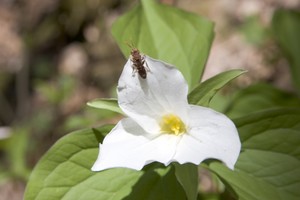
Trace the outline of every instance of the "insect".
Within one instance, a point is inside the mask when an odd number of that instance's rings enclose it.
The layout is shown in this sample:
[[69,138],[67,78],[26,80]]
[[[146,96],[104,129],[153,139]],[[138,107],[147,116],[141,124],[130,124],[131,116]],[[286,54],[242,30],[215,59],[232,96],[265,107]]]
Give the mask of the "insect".
[[133,74],[137,72],[141,78],[146,79],[147,77],[147,71],[151,71],[150,70],[145,60],[145,56],[141,54],[139,50],[132,45],[128,43],[127,43],[130,48],[131,48],[131,52],[130,59],[132,63],[133,73]]

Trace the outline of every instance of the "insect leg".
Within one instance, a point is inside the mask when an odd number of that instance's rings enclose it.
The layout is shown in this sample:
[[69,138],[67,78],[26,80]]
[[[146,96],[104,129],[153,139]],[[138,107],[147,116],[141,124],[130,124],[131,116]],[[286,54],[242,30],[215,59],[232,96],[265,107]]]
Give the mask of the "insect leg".
[[130,59],[130,64],[132,68],[132,75],[134,78],[136,71],[137,73],[137,68],[135,66],[133,61],[132,60],[132,56],[130,56],[130,57],[129,61]]
[[142,55],[143,64],[145,64],[145,66],[144,66],[147,72],[151,72],[151,71],[145,59],[147,57],[144,55]]

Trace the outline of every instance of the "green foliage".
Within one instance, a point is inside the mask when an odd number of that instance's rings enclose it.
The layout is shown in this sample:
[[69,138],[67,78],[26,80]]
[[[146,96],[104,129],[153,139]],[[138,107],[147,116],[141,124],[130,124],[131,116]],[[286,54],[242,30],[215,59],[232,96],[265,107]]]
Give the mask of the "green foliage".
[[[18,178],[23,180],[27,180],[30,172],[27,166],[26,160],[26,156],[28,147],[29,139],[27,135],[27,131],[28,130],[24,129],[15,128],[12,133],[12,135],[4,140],[0,140],[0,149],[3,149],[9,159],[9,168],[7,169],[1,169],[1,170],[0,181],[1,179],[2,178]],[[3,167],[2,165],[1,168]]]
[[211,100],[217,92],[220,89],[224,86],[229,82],[235,78],[246,72],[245,70],[235,69],[237,70],[232,70],[221,73],[201,83],[189,93],[188,98],[189,103],[191,104],[204,106],[208,106]]
[[273,108],[284,107],[300,107],[300,99],[296,95],[277,89],[270,85],[261,83],[259,84],[252,85],[248,87],[237,92],[234,98],[230,102],[226,109],[225,108],[225,113],[229,116],[233,118],[240,117],[256,111]]
[[96,99],[91,101],[87,103],[88,106],[100,109],[104,109],[112,111],[117,113],[124,114],[120,108],[119,108],[117,99],[110,98],[108,99],[103,98],[101,99]]
[[153,0],[142,0],[140,4],[120,18],[113,24],[112,33],[126,58],[130,55],[130,49],[126,43],[126,42],[131,43],[138,48],[144,53],[152,57],[175,65],[183,74],[188,82],[190,89],[194,87],[201,77],[206,63],[214,34],[213,33],[213,23],[202,17],[171,7],[157,3]]
[[[232,193],[235,198],[249,200],[295,200],[299,198],[300,176],[300,108],[299,98],[292,94],[278,90],[268,85],[258,84],[239,91],[225,111],[232,117],[241,117],[234,121],[238,128],[242,144],[242,150],[234,171],[229,170],[226,166],[218,162],[210,162],[208,168],[217,175]],[[111,124],[99,128],[82,130],[69,134],[58,141],[44,156],[39,162],[32,173],[25,192],[25,200],[70,199],[105,199],[116,200],[120,199],[177,200],[185,199],[192,200],[199,199],[197,187],[198,177],[197,166],[189,164],[182,165],[176,164],[168,167],[164,167],[156,163],[148,165],[141,171],[137,171],[121,168],[111,169],[99,172],[92,172],[91,168],[97,157],[99,150],[99,143],[112,128]],[[232,80],[246,72],[242,70],[233,70],[222,73],[198,85],[196,85],[203,72],[213,38],[213,24],[199,16],[171,7],[157,3],[153,0],[143,0],[133,10],[127,13],[114,23],[112,32],[125,56],[130,55],[130,47],[126,46],[127,42],[138,48],[147,55],[174,64],[183,73],[188,82],[190,88],[194,88],[188,96],[189,103],[198,105],[207,106],[218,90]],[[299,46],[299,16],[297,12],[277,11],[273,21],[273,31],[279,34],[277,38],[291,63],[291,70],[294,77],[295,85],[300,88],[299,76],[300,62],[298,55],[300,51]],[[116,99],[97,99],[87,104],[92,107],[104,109],[123,114],[119,107]],[[41,86],[40,91],[54,103],[64,101],[69,95],[58,94],[55,90],[56,86],[51,87]],[[254,20],[244,29],[248,31],[255,27],[262,31],[258,36],[251,32],[248,36],[258,43],[265,33],[260,28]],[[12,156],[18,159],[22,156],[21,150],[24,146],[22,141]],[[73,85],[72,81],[61,82],[61,86],[66,86],[66,93]],[[21,169],[14,170],[20,172],[25,168],[20,165]],[[75,124],[81,118],[74,118]],[[213,200],[219,198],[212,195]],[[5,177],[5,173],[0,176]]]
[[[177,181],[175,175],[174,168],[167,167],[157,168],[155,164],[150,164],[150,166],[147,166],[142,173],[143,173],[138,182],[133,186],[132,191],[124,200],[142,199],[153,200],[170,200],[168,199],[180,200],[185,199],[185,194],[180,185]],[[141,172],[134,171],[134,173],[139,173]]]
[[198,168],[196,165],[188,163],[186,164],[181,165],[177,163],[174,164],[175,168],[175,174],[178,181],[181,184],[185,191],[188,200],[195,200],[197,199],[198,189]]
[[234,172],[219,163],[210,163],[209,168],[221,177],[221,178],[228,186],[234,190],[239,199],[256,200],[266,199],[295,200],[299,198],[300,194],[299,188],[300,186],[300,123],[300,109],[290,109],[286,108],[254,113],[234,121],[237,126],[239,131],[242,143],[242,152],[237,163]]
[[300,56],[299,58],[300,50],[300,12],[298,11],[279,10],[275,12],[272,22],[273,33],[282,49],[284,52],[290,63],[290,69],[294,84],[300,94]]
[[49,150],[39,162],[31,175],[25,194],[25,200],[45,200],[62,199],[66,200],[81,199],[116,200],[123,199],[134,199],[165,200],[171,199],[178,200],[184,199],[184,193],[176,179],[174,169],[170,167],[166,168],[158,168],[155,164],[148,166],[142,171],[138,171],[120,168],[107,170],[100,172],[92,172],[91,168],[97,156],[99,149],[99,145],[94,134],[95,130],[99,133],[105,134],[111,130],[112,126],[105,126],[93,130],[87,129],[71,133],[60,140]]
[[263,43],[268,35],[268,31],[265,27],[264,28],[260,20],[259,16],[252,16],[248,17],[241,27],[241,30],[242,32],[245,36],[248,41],[253,44],[260,45]]
[[55,83],[53,84],[51,84],[39,81],[36,85],[38,92],[39,92],[44,96],[45,96],[50,103],[54,104],[58,104],[69,99],[66,98],[69,98],[73,90],[74,92],[75,81],[73,77],[67,76],[59,76]]

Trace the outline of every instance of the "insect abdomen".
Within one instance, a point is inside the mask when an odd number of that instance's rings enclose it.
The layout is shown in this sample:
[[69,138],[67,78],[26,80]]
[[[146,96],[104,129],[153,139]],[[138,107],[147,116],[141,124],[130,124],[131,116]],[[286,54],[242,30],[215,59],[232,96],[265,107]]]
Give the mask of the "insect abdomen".
[[142,77],[140,78],[146,79],[147,77],[147,73],[144,67],[143,67],[139,69],[138,70],[138,74]]

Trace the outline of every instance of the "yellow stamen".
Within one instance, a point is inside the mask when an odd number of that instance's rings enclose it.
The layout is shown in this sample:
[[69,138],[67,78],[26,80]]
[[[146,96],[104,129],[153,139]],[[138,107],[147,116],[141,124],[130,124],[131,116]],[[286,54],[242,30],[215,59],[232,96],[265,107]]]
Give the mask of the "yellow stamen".
[[186,127],[185,125],[179,117],[173,114],[168,114],[163,116],[160,123],[161,131],[163,133],[173,134],[177,136],[182,134],[186,132]]

